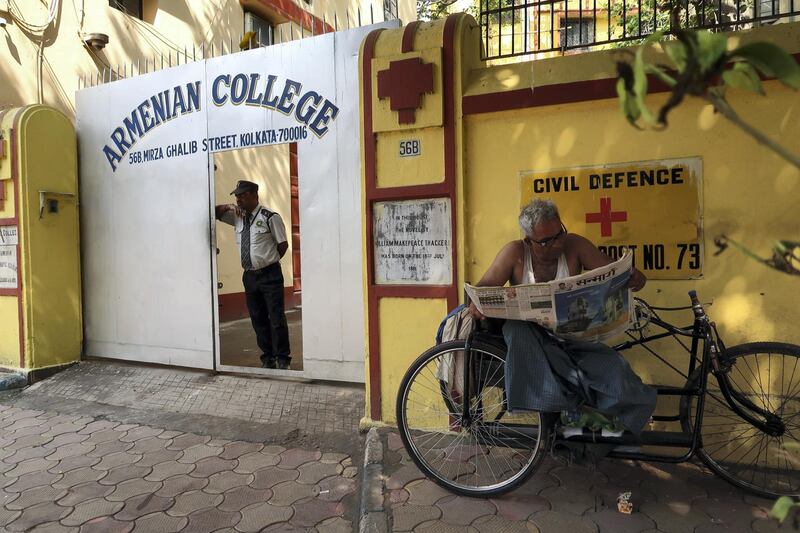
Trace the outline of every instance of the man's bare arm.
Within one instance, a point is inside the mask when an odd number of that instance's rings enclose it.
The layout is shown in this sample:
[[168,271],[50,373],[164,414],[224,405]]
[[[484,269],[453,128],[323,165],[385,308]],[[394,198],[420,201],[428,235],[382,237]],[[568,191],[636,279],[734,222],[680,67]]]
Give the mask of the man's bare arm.
[[514,266],[519,258],[520,245],[520,241],[513,241],[508,243],[500,250],[492,263],[483,276],[475,286],[503,286],[512,279]]
[[[486,272],[475,286],[503,286],[512,279],[514,266],[519,258],[520,248],[520,241],[512,241],[505,245],[499,252]],[[484,317],[477,309],[471,301],[469,307],[470,314],[477,319],[483,319]]]

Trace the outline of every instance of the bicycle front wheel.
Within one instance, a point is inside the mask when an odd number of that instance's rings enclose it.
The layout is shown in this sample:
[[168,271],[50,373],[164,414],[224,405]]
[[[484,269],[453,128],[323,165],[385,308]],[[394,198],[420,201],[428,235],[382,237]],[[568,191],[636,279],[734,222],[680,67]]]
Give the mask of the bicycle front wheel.
[[[509,413],[506,408],[504,385],[504,370],[505,354],[501,348],[478,341],[473,343],[465,373],[463,340],[455,340],[433,347],[418,358],[404,376],[398,393],[396,415],[401,438],[412,460],[428,477],[441,486],[459,495],[485,497],[506,493],[518,486],[533,472],[543,457],[549,429],[542,425],[539,413],[530,411]],[[466,413],[464,407],[466,395],[469,399]]]
[[[785,444],[800,441],[800,397],[800,346],[781,343],[764,342],[743,344],[727,349],[721,356],[721,361],[730,368],[726,375],[730,389],[756,406],[779,417],[786,428],[780,436],[771,436],[750,424],[734,412],[724,397],[714,376],[709,376],[700,434],[702,447],[697,453],[707,466],[731,483],[761,496],[773,497],[785,495],[800,496],[800,453]],[[690,397],[685,424],[693,428],[696,397]],[[698,370],[691,375],[686,387],[695,387],[701,377]]]

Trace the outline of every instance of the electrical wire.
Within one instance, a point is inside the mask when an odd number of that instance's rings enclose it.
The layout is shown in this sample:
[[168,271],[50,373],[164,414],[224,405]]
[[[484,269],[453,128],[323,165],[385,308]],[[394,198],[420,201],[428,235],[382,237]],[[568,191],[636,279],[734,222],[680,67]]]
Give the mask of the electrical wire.
[[16,22],[23,28],[31,33],[43,33],[53,22],[57,14],[60,0],[51,0],[49,5],[47,21],[43,24],[34,24],[27,21],[25,19],[21,13],[22,11],[17,4],[15,0],[8,0],[8,4],[9,12]]

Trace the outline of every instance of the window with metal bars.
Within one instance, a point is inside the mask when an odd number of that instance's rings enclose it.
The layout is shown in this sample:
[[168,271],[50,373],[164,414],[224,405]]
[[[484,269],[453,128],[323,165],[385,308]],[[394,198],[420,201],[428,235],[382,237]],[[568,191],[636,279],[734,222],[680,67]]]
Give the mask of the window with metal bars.
[[383,0],[384,20],[393,20],[398,18],[398,5],[397,0]]
[[255,37],[254,38],[258,46],[268,46],[274,44],[274,27],[270,22],[250,12],[245,12],[245,33],[252,31]]
[[594,39],[594,20],[587,18],[561,18],[559,31],[560,35],[560,45],[561,49],[572,49],[591,44]]
[[115,9],[122,11],[131,16],[139,19],[143,19],[143,0],[109,0],[109,6]]
[[792,21],[800,18],[800,0],[698,0],[690,2],[671,0],[479,0],[481,35],[484,60],[569,50],[583,50],[623,46],[640,43],[654,31],[674,33],[677,28],[703,28],[715,31],[735,31],[751,29],[760,25]]

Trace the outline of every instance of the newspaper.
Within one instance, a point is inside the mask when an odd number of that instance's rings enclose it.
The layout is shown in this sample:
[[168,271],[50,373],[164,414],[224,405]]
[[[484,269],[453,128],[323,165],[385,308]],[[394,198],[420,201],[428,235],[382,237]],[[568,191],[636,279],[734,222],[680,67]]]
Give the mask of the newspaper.
[[466,293],[482,314],[488,317],[533,321],[561,336],[572,339],[600,342],[628,330],[632,320],[632,296],[627,284],[632,271],[632,253],[628,249],[621,259],[608,265],[577,275],[548,282],[507,287],[477,287],[465,284]]

